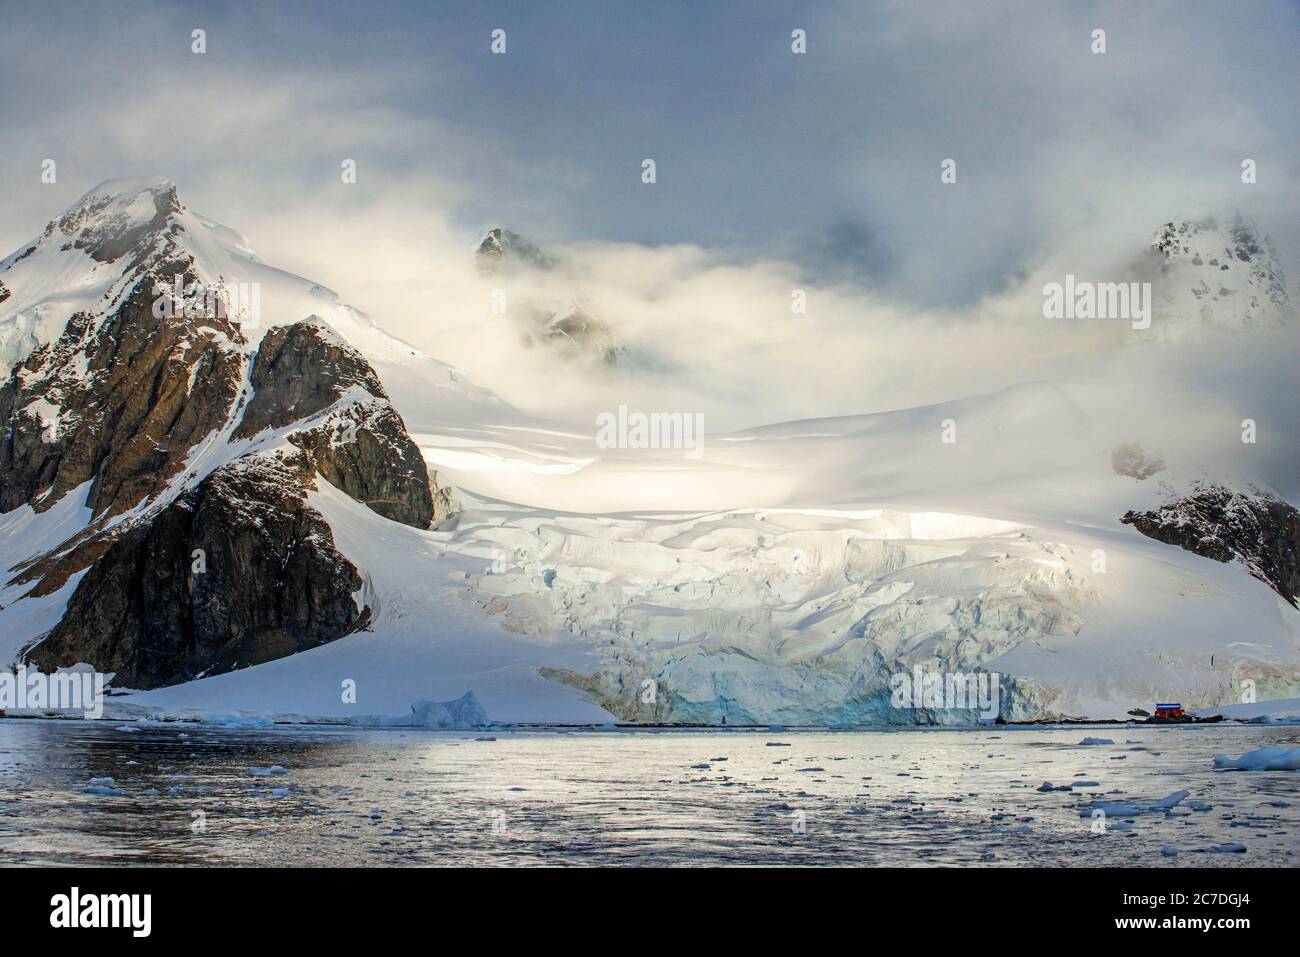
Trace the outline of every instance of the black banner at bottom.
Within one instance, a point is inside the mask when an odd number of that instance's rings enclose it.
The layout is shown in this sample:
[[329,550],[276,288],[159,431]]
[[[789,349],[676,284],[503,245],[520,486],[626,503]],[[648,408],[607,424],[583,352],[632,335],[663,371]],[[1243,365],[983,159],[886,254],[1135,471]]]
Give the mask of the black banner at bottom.
[[1241,935],[1280,934],[1289,927],[1292,871],[1268,869],[932,869],[659,869],[122,869],[0,869],[9,928],[21,935],[77,936],[79,942],[247,944],[344,945],[351,941],[374,944],[376,932],[487,932],[493,945],[512,935],[535,942],[543,927],[580,926],[585,940],[593,933],[662,935],[765,932],[780,923],[807,933],[818,920],[907,928],[932,940],[1030,932],[1073,944],[1100,937],[1202,935],[1228,946]]

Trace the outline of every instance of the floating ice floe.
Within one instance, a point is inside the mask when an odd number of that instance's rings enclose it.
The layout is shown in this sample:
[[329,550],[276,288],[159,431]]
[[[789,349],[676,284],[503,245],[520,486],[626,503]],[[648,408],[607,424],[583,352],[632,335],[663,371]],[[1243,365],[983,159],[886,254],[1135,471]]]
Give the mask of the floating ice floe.
[[256,777],[266,777],[285,774],[288,774],[288,769],[278,764],[262,768],[256,767],[250,768],[249,773]]
[[1148,803],[1134,802],[1090,802],[1080,807],[1079,817],[1090,817],[1097,811],[1102,811],[1106,816],[1123,818],[1160,811],[1167,811],[1180,803],[1189,796],[1190,792],[1186,790],[1179,790],[1158,801]]
[[1113,745],[1115,742],[1111,739],[1095,737],[1084,737],[1078,744],[1082,746]]
[[109,796],[122,796],[125,792],[120,789],[105,785],[89,785],[82,790],[87,794]]
[[1281,746],[1265,746],[1247,752],[1235,760],[1225,755],[1217,755],[1214,759],[1215,769],[1259,771],[1300,770],[1300,748],[1289,748]]

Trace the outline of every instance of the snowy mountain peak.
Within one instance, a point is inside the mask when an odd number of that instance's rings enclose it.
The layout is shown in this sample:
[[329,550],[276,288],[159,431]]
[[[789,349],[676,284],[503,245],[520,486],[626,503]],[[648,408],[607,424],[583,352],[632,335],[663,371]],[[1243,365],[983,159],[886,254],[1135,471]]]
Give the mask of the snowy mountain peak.
[[1213,217],[1171,221],[1158,228],[1151,242],[1151,254],[1157,258],[1157,272],[1153,279],[1156,294],[1154,331],[1163,339],[1183,339],[1209,328],[1240,332],[1284,326],[1297,319],[1272,242],[1260,233],[1256,225],[1238,212],[1225,224]]
[[47,225],[41,240],[63,241],[63,250],[70,248],[82,250],[99,262],[112,262],[149,244],[159,231],[165,228],[170,218],[184,210],[172,181],[160,177],[107,180],[83,196],[60,217]]
[[543,253],[539,247],[510,230],[495,226],[488,232],[476,250],[476,262],[479,273],[484,276],[490,276],[517,267],[551,270],[557,266],[556,261]]
[[231,312],[249,348],[254,349],[267,330],[312,316],[375,364],[384,380],[401,382],[397,391],[436,408],[486,405],[508,411],[496,396],[467,382],[458,372],[375,325],[365,313],[343,302],[331,288],[264,263],[239,232],[198,214],[182,203],[173,180],[158,176],[107,180],[89,191],[48,224],[40,235],[0,261],[0,369],[6,372],[43,345],[57,342],[71,318],[81,312],[102,320],[143,283],[151,293],[160,277],[173,277],[179,272],[213,289],[238,290],[239,309]]
[[627,358],[627,350],[619,344],[610,326],[585,306],[571,276],[560,268],[561,262],[545,253],[537,246],[510,230],[496,227],[490,229],[476,250],[476,268],[482,279],[507,280],[522,274],[532,280],[521,306],[512,317],[519,324],[526,344],[554,348],[557,354],[566,359],[595,360],[604,365],[615,365]]

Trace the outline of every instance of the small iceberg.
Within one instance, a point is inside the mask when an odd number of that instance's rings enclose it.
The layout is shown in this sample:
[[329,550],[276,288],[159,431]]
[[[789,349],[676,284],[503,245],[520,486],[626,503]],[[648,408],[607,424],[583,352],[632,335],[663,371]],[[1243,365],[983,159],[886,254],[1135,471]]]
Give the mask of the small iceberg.
[[122,796],[125,791],[109,786],[100,784],[98,785],[90,785],[84,788],[83,792],[87,794],[109,796]]
[[1244,753],[1241,757],[1234,759],[1224,755],[1217,755],[1214,759],[1215,769],[1254,771],[1300,770],[1300,748],[1289,748],[1281,746],[1265,746]]
[[1206,853],[1246,853],[1247,849],[1244,844],[1236,843],[1227,843],[1213,846],[1204,849]]
[[381,718],[381,727],[413,727],[446,730],[468,730],[488,727],[491,723],[485,711],[473,692],[469,691],[459,699],[444,702],[418,701],[411,705],[411,714],[399,717]]

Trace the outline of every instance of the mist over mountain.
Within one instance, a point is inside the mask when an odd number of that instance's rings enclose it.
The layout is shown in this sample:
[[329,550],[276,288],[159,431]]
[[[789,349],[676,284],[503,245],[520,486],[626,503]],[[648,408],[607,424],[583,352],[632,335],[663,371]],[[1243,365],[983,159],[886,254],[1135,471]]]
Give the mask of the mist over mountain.
[[[169,179],[113,180],[91,190],[1,263],[0,343],[14,367],[0,394],[6,436],[0,450],[6,656],[48,669],[86,663],[113,673],[142,708],[240,708],[303,715],[338,715],[337,669],[363,676],[381,714],[468,695],[491,720],[852,723],[892,722],[888,675],[901,666],[999,670],[1007,679],[1006,718],[1112,713],[1165,688],[1200,706],[1228,699],[1245,673],[1281,698],[1300,688],[1300,661],[1292,642],[1300,527],[1292,505],[1294,396],[1278,387],[1294,368],[1294,314],[1272,246],[1243,218],[1165,226],[1121,252],[1160,284],[1147,329],[1121,318],[1046,320],[1040,283],[1051,264],[966,317],[913,313],[906,344],[882,335],[900,309],[851,290],[796,286],[816,307],[790,312],[790,265],[724,266],[701,250],[540,246],[500,229],[443,267],[458,291],[431,304],[421,335],[456,352],[458,323],[475,329],[482,382],[399,338],[319,284],[263,263],[240,232],[193,213]],[[671,377],[682,414],[709,416],[708,394],[820,380],[834,394],[840,370],[860,379],[900,365],[941,396],[936,402],[873,409],[863,388],[852,413],[778,421],[737,432],[706,426],[699,448],[603,442],[591,419],[565,417],[566,401],[516,408],[484,386],[513,390],[533,370],[622,415]],[[543,332],[572,318],[563,295],[602,304],[602,332],[625,345],[627,360],[610,363],[579,336],[557,348]],[[814,317],[859,308],[856,337]],[[787,310],[779,319],[735,307],[767,296]],[[1248,649],[1229,640],[1245,614],[1257,639]],[[646,680],[663,690],[648,711],[634,691]],[[984,356],[988,367],[946,379]],[[952,396],[973,381],[997,386]]]

